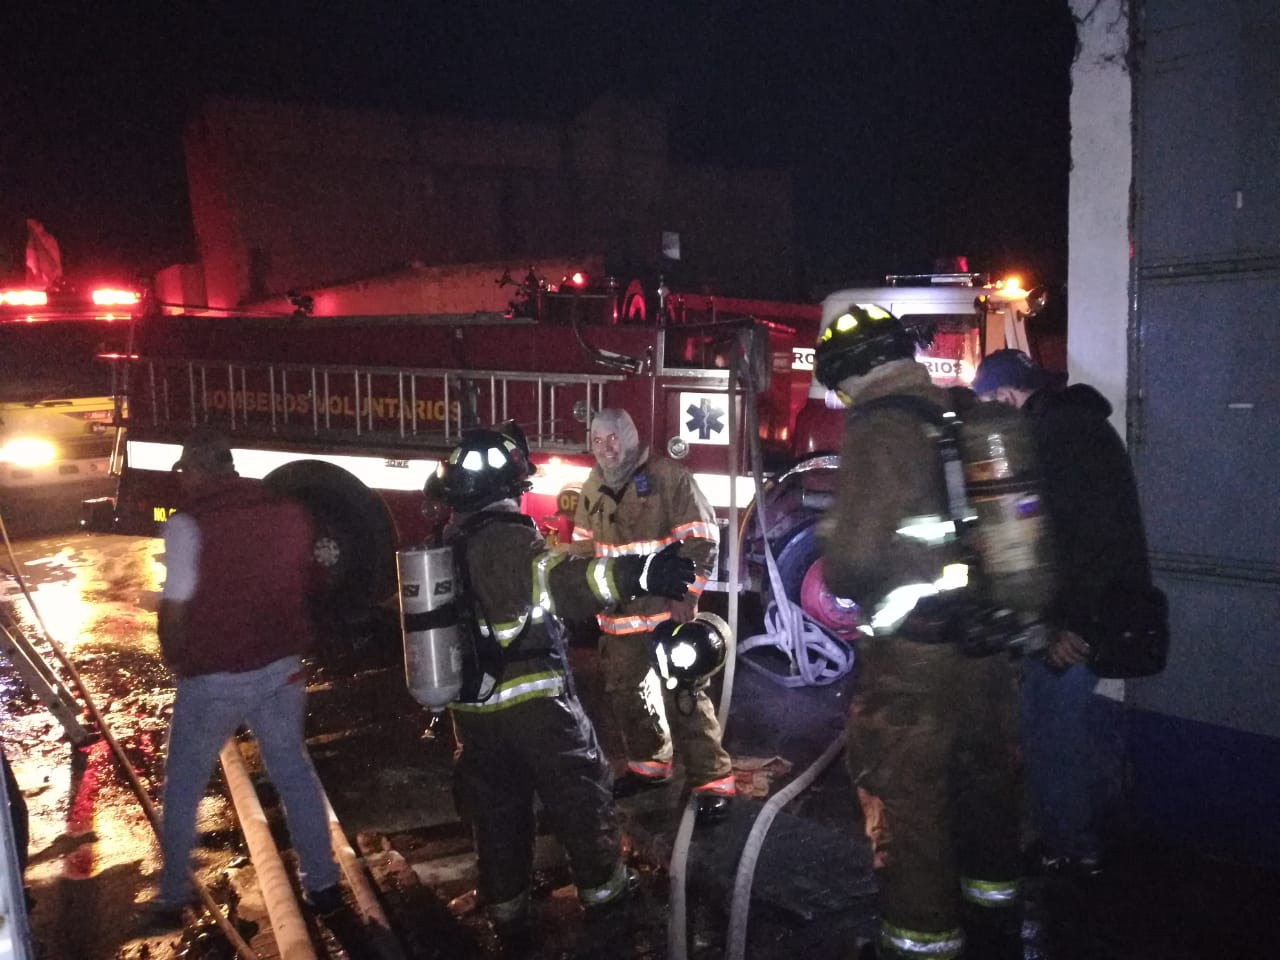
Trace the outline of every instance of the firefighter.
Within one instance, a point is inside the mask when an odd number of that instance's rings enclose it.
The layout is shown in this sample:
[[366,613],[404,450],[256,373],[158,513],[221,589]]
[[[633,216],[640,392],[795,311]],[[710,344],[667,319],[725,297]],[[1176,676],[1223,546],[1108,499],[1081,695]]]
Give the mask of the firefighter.
[[1020,931],[1016,694],[1014,666],[1008,655],[970,656],[955,639],[976,632],[954,544],[921,535],[948,514],[947,491],[938,446],[917,414],[876,400],[893,396],[916,397],[950,411],[952,394],[932,384],[926,367],[914,359],[919,340],[894,317],[875,305],[853,305],[820,336],[815,356],[817,379],[849,405],[834,505],[823,527],[825,577],[834,593],[855,599],[869,611],[875,635],[860,641],[860,669],[851,710],[848,759],[874,852],[881,897],[880,957],[1021,957]]
[[472,823],[479,866],[479,893],[500,935],[516,938],[529,935],[530,886],[535,834],[535,795],[541,800],[543,813],[569,857],[582,903],[589,913],[621,901],[637,882],[623,861],[610,770],[594,730],[575,693],[560,634],[559,615],[585,617],[601,607],[645,592],[679,598],[694,579],[693,565],[673,551],[602,561],[550,550],[530,519],[519,512],[518,497],[530,487],[527,449],[520,434],[477,430],[456,447],[427,484],[427,501],[442,500],[453,512],[444,540],[454,548],[455,569],[462,586],[462,622],[477,656],[464,671],[462,695],[450,705],[459,746],[454,779],[462,815]]
[[721,730],[704,681],[664,690],[652,669],[653,630],[664,621],[688,622],[694,618],[700,594],[715,563],[719,536],[713,510],[685,468],[663,457],[654,457],[640,441],[634,422],[625,410],[606,408],[595,413],[588,436],[597,461],[581,490],[574,520],[574,541],[592,541],[596,557],[633,556],[680,541],[682,554],[697,565],[698,577],[686,598],[643,597],[597,615],[606,696],[621,732],[626,755],[626,769],[615,785],[615,796],[624,797],[667,784],[673,776],[673,754],[679,752],[696,803],[699,822],[714,822],[727,816],[736,788],[730,757],[721,744]]

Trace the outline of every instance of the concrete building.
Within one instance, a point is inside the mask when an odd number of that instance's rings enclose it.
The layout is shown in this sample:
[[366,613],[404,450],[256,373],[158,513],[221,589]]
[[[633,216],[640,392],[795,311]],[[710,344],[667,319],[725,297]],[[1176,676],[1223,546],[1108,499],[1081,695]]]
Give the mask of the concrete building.
[[606,97],[564,124],[482,120],[234,100],[211,100],[188,125],[184,142],[199,270],[173,266],[160,277],[161,298],[228,309],[300,288],[332,285],[400,270],[407,265],[524,261],[561,257],[600,257],[612,273],[676,277],[685,289],[701,287],[738,296],[795,296],[797,263],[790,173],[783,171],[726,168],[674,161],[668,151],[668,125],[659,111]]

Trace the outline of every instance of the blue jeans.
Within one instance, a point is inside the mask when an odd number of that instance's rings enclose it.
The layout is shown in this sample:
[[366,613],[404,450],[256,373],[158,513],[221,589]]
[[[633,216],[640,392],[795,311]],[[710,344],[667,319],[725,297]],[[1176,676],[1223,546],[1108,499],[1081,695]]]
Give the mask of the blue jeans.
[[307,891],[319,891],[338,882],[338,869],[332,855],[327,812],[321,788],[307,751],[304,732],[306,695],[305,674],[298,656],[289,656],[249,672],[209,674],[178,679],[168,742],[163,795],[161,842],[163,859],[158,900],[163,904],[175,905],[190,900],[189,859],[195,840],[196,815],[220,751],[241,724],[246,724],[256,737],[266,769],[284,805],[290,835]]
[[1101,781],[1109,764],[1107,738],[1099,736],[1098,719],[1105,715],[1092,692],[1098,678],[1083,664],[1060,671],[1050,666],[1041,655],[1024,659],[1021,696],[1023,747],[1032,825],[1049,855],[1095,858],[1100,853],[1099,822],[1104,790]]

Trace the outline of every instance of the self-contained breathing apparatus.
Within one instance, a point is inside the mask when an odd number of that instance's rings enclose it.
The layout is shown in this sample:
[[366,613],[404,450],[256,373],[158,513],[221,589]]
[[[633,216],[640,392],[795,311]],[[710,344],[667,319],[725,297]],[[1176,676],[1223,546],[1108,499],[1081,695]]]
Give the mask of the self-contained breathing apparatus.
[[892,603],[881,603],[871,624],[879,632],[897,632],[919,641],[955,643],[971,655],[985,655],[1006,650],[1030,651],[1045,647],[1048,638],[1041,617],[1053,594],[1054,578],[1048,520],[1039,490],[1038,467],[1031,435],[1021,411],[1001,404],[981,403],[965,387],[950,390],[955,410],[946,410],[916,395],[890,395],[860,405],[859,414],[885,409],[902,410],[917,417],[935,443],[946,500],[947,515],[906,518],[897,532],[937,551],[943,576],[897,600],[897,610],[889,613]]
[[[467,543],[483,526],[497,521],[534,525],[531,519],[515,512],[482,509],[495,501],[519,496],[529,485],[528,445],[517,425],[511,422],[499,430],[480,430],[469,433],[429,479],[424,490],[427,510],[441,503],[453,510],[476,511],[452,531],[451,543],[397,552],[407,688],[417,700],[435,712],[456,701],[483,702],[496,686],[509,659],[468,580]],[[530,616],[518,636],[508,641],[514,652],[533,621]]]
[[[888,409],[905,411],[918,418],[935,443],[946,514],[903,518],[896,534],[918,542],[937,559],[935,580],[898,585],[875,606],[869,627],[875,634],[899,634],[919,641],[955,643],[976,656],[1012,648],[1037,649],[1048,642],[1040,618],[1054,590],[1048,524],[1038,489],[1037,467],[1032,438],[1020,411],[997,404],[979,404],[971,390],[952,389],[950,411],[914,395],[886,395],[858,405],[857,415]],[[853,304],[820,333],[815,351],[815,376],[826,388],[838,391],[847,380],[864,376],[883,364],[910,359],[933,338],[928,327],[908,327],[877,304]]]
[[[471,537],[491,523],[512,523],[534,527],[533,521],[525,515],[506,511],[482,511],[468,518],[458,529],[451,546],[401,551],[397,556],[401,590],[406,682],[412,697],[437,713],[453,702],[482,703],[492,694],[509,663],[523,659],[564,655],[559,623],[553,615],[528,616],[517,634],[504,645],[470,582],[467,550]],[[547,633],[547,643],[531,650],[524,648],[522,641],[538,623]]]

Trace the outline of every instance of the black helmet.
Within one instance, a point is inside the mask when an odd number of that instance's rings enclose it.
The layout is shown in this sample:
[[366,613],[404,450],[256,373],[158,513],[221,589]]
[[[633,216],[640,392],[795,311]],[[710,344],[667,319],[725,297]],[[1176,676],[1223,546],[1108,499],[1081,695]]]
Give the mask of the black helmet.
[[496,430],[478,430],[467,433],[462,441],[437,468],[436,472],[427,482],[425,492],[428,496],[441,497],[452,509],[464,511],[477,510],[497,500],[516,497],[532,487],[529,481],[532,471],[528,456],[528,448],[517,428],[516,436]]
[[815,354],[815,377],[827,388],[833,390],[845,379],[852,376],[863,376],[876,367],[894,360],[913,358],[920,343],[918,335],[910,331],[893,315],[875,304],[850,304],[818,337]]
[[723,619],[713,614],[699,613],[689,622],[679,623],[669,620],[658,625],[653,634],[653,655],[656,671],[667,689],[692,686],[715,674],[723,667],[732,634],[731,628]]

